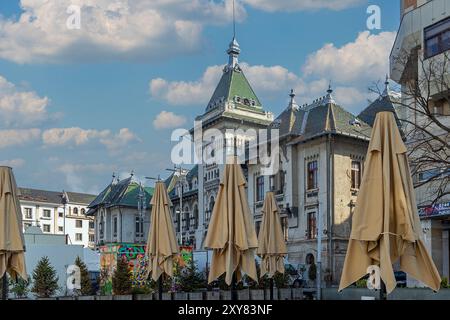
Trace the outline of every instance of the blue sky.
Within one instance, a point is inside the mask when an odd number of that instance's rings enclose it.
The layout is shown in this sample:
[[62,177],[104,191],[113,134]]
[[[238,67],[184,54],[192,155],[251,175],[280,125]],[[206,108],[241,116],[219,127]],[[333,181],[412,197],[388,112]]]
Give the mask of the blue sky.
[[[202,113],[227,60],[225,51],[232,36],[231,1],[171,0],[147,1],[141,0],[14,1],[0,1],[0,164],[13,166],[19,186],[85,192],[98,192],[110,181],[113,170],[125,178],[132,169],[140,177],[162,173],[170,165],[170,133],[177,127],[190,128],[196,115]],[[289,90],[293,87],[297,93],[297,102],[303,104],[323,95],[330,80],[335,88],[335,100],[356,115],[365,107],[370,96],[367,89],[373,82],[382,79],[387,71],[389,53],[399,22],[399,1],[331,0],[287,0],[274,2],[267,0],[237,0],[237,38],[241,47],[240,63],[265,108],[277,115],[286,107]],[[72,3],[81,5],[81,30],[70,30],[64,25],[68,15],[66,9]],[[381,7],[381,30],[367,30],[367,7],[373,4]]]

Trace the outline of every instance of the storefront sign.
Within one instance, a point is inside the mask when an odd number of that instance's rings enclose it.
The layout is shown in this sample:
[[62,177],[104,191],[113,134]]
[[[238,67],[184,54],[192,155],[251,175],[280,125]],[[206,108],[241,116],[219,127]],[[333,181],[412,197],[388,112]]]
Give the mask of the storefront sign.
[[450,215],[450,202],[446,202],[448,203],[442,203],[431,206],[420,208],[419,209],[419,216],[422,218],[435,217],[439,216]]

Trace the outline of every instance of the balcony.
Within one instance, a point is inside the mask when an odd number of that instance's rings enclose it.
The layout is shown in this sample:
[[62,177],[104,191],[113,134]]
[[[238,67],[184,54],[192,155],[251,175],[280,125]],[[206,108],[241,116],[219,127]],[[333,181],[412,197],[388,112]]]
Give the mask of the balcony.
[[408,64],[403,61],[399,61],[398,57],[405,53],[410,53],[415,47],[423,47],[423,29],[441,20],[450,14],[450,3],[446,0],[434,0],[428,2],[417,8],[405,14],[402,19],[400,25],[390,56],[390,75],[391,79],[401,84]]

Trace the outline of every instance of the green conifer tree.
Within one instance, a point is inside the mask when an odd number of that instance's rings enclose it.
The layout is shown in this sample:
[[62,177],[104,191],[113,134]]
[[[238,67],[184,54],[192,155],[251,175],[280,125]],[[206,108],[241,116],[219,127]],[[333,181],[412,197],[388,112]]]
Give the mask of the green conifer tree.
[[112,280],[113,294],[117,295],[121,295],[130,294],[132,290],[131,274],[128,268],[128,264],[126,260],[118,258],[117,265],[113,275]]
[[92,286],[88,270],[86,264],[82,261],[80,257],[78,256],[75,261],[75,265],[80,269],[80,279],[81,289],[76,290],[77,294],[80,295],[91,295],[92,293]]
[[33,272],[33,287],[31,291],[41,298],[50,297],[55,294],[58,289],[58,278],[55,270],[52,265],[51,265],[47,256],[40,259],[36,267]]

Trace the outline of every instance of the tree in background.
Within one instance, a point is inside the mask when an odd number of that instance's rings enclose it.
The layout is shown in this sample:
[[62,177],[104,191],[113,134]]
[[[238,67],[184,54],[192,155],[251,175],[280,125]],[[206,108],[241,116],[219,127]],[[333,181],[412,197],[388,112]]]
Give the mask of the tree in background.
[[182,291],[187,292],[191,292],[202,288],[206,288],[207,284],[207,280],[206,279],[200,271],[199,273],[197,266],[195,262],[191,260],[186,266],[179,271],[179,275],[176,280],[178,286]]
[[22,298],[27,297],[27,296],[30,291],[29,287],[31,282],[31,279],[28,275],[28,280],[25,280],[19,277],[18,277],[17,281],[14,281],[14,279],[10,278],[9,283],[9,287],[11,287],[10,291],[13,293],[16,298]]
[[33,272],[33,288],[30,290],[37,296],[43,298],[50,297],[55,294],[58,289],[58,282],[59,278],[57,277],[56,272],[52,265],[51,265],[47,256],[40,259],[36,267]]
[[122,258],[117,260],[117,265],[112,278],[112,284],[113,294],[117,295],[121,295],[130,294],[132,290],[132,285],[131,276],[126,259]]
[[91,295],[92,293],[92,286],[88,270],[86,265],[81,259],[78,255],[75,261],[75,265],[80,269],[80,281],[81,289],[79,289],[75,290],[76,294],[79,295]]

